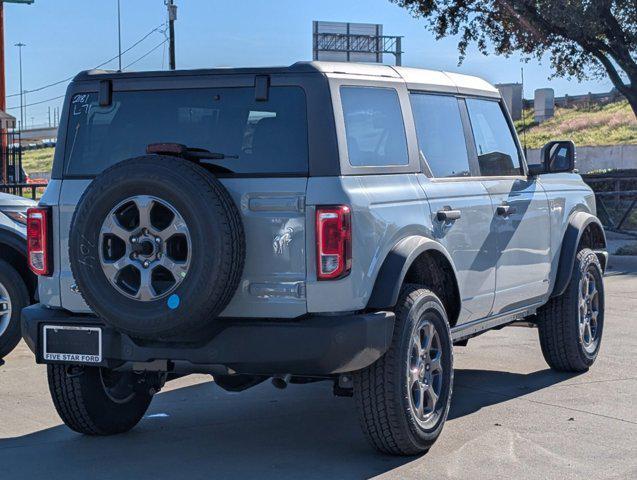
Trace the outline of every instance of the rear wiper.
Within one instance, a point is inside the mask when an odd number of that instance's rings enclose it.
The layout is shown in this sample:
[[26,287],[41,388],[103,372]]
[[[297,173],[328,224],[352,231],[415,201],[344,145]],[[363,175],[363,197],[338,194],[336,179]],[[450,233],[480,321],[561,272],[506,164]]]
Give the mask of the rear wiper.
[[235,159],[239,159],[238,155],[229,155],[218,152],[212,152],[206,149],[198,148],[192,148],[182,144],[172,143],[156,143],[147,145],[146,152],[149,154],[160,154],[176,156],[191,160],[212,160]]

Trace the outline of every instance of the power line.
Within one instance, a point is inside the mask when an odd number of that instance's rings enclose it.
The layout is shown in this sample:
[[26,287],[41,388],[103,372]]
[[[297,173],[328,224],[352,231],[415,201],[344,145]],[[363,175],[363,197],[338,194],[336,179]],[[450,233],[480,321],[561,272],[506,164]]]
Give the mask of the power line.
[[[169,41],[166,37],[163,41],[148,51],[143,55],[127,65],[122,69],[124,70],[145,58],[159,48]],[[62,95],[40,101],[25,105],[22,107],[28,107],[37,105],[49,102],[60,99],[65,97],[65,95]],[[18,106],[6,108],[9,110],[13,110],[21,107]],[[119,57],[114,57],[111,61],[118,58]],[[24,93],[30,93],[29,91]]]
[[[63,98],[65,97],[64,93],[63,95],[58,96],[44,100],[24,105],[23,106],[24,108],[41,104],[46,103]],[[13,110],[18,109],[21,107],[18,105],[19,106],[9,107],[8,106],[7,110]]]
[[125,70],[136,63],[140,61],[152,53],[167,42],[169,42],[167,38],[146,53],[134,61],[130,63],[123,68],[123,70]]
[[[149,32],[125,50],[121,52],[122,55],[128,52],[134,48],[145,40],[154,33],[162,30],[159,30],[167,24],[164,22]],[[73,79],[75,75],[66,78],[31,90],[25,91],[25,93],[35,93],[54,86],[67,82]],[[100,68],[119,58],[119,54],[113,57],[106,61],[94,67],[94,69]],[[7,95],[6,98],[10,98],[19,96],[19,93],[14,93],[16,94]]]

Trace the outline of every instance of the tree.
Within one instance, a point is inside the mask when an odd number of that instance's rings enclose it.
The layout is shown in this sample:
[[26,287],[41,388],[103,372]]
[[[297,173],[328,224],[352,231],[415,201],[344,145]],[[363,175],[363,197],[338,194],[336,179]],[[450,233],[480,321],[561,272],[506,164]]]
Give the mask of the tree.
[[440,38],[451,35],[459,35],[460,63],[464,59],[468,45],[474,43],[484,55],[491,51],[506,56],[518,51],[525,58],[539,58],[548,54],[556,76],[573,77],[579,79],[608,76],[617,90],[625,96],[637,117],[637,0],[390,0],[411,11],[414,16],[427,19],[429,28]]

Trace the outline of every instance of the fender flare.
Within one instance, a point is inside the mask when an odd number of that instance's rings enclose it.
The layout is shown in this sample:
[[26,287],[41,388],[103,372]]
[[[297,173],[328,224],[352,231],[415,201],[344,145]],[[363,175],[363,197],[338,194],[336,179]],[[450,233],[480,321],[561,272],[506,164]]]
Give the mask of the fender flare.
[[452,267],[455,279],[457,276],[451,257],[445,248],[437,242],[429,238],[417,235],[413,235],[404,238],[397,242],[387,255],[378,273],[367,307],[373,309],[393,308],[397,303],[401,287],[406,275],[414,261],[423,253],[427,251],[435,251],[443,255]]
[[27,253],[26,238],[21,236],[15,232],[7,228],[0,226],[0,244],[4,244],[7,245],[18,252],[26,258]]
[[558,265],[558,269],[554,285],[551,296],[554,297],[563,294],[567,287],[570,281],[574,264],[581,239],[584,232],[590,225],[595,224],[599,229],[603,238],[603,245],[601,250],[595,250],[601,261],[602,269],[605,269],[607,256],[606,247],[606,239],[603,227],[601,223],[597,217],[587,212],[580,211],[572,214],[569,218],[568,224],[563,238]]

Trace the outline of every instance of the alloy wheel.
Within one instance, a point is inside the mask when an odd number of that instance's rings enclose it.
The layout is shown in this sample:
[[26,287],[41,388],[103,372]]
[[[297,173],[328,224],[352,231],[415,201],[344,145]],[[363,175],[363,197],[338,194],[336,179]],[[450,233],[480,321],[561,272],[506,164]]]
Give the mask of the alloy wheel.
[[0,282],[0,336],[2,336],[7,329],[11,320],[12,312],[12,306],[11,299],[8,292],[7,288]]
[[414,418],[419,425],[426,428],[436,423],[440,412],[438,406],[443,387],[443,380],[442,345],[440,337],[433,322],[426,318],[422,318],[411,336],[409,359],[407,375],[409,399]]
[[175,290],[187,275],[192,257],[190,232],[184,219],[174,207],[166,201],[152,196],[140,195],[126,199],[113,208],[106,217],[102,225],[99,238],[100,263],[104,274],[111,284],[120,292],[130,298],[145,302],[153,301],[167,296]]
[[597,286],[597,282],[593,274],[589,269],[585,274],[580,281],[578,298],[579,314],[578,318],[579,322],[579,335],[580,341],[585,351],[590,354],[596,351],[599,341],[599,329],[598,318],[600,313],[599,304],[599,292]]

